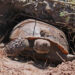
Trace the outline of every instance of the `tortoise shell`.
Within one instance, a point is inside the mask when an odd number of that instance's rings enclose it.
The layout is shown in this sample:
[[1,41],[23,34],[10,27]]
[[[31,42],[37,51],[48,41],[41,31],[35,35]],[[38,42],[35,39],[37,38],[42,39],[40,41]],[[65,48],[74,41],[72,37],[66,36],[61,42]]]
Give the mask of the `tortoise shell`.
[[24,38],[25,40],[25,38],[30,40],[34,40],[39,38],[40,39],[45,39],[51,42],[51,45],[56,45],[59,49],[60,51],[61,49],[62,53],[66,54],[70,53],[68,51],[68,43],[65,35],[64,32],[63,32],[57,28],[53,26],[43,22],[32,19],[27,19],[29,20],[25,20],[20,23],[17,25],[16,26],[13,30],[10,36],[10,39],[13,40],[19,38]]

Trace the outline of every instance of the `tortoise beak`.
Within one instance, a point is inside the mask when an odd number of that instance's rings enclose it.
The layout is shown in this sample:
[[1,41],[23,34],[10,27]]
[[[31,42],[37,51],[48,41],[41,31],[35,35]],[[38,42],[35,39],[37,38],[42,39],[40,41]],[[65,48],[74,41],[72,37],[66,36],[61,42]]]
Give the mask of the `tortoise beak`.
[[69,54],[67,56],[67,60],[71,60],[75,59],[75,55]]

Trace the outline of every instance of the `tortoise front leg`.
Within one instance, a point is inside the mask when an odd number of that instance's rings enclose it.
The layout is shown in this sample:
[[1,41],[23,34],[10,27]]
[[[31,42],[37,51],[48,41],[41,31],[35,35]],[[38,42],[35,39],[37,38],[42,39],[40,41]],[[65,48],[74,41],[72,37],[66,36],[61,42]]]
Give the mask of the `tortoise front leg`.
[[19,39],[16,39],[8,43],[5,47],[5,51],[8,57],[9,56],[16,56],[22,52],[20,51],[22,51],[28,48],[29,47],[29,43],[27,39],[17,38]]

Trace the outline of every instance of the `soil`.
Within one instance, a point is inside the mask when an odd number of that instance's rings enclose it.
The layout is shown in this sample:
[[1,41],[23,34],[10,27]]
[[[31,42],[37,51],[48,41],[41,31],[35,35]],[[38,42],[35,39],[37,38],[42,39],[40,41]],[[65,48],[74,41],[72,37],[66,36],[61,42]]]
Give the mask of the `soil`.
[[16,60],[18,59],[13,60],[7,57],[0,57],[0,75],[75,75],[75,60],[71,61],[63,62],[55,67],[51,67],[49,64],[48,66],[43,68],[42,64],[38,64],[38,66],[35,62],[31,61],[25,61],[27,62],[23,61],[25,62],[21,61]]

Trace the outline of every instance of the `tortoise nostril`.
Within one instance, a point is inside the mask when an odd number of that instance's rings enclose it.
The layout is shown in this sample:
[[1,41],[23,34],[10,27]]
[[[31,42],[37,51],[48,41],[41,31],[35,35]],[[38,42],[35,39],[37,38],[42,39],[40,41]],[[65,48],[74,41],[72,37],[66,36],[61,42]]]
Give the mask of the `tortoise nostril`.
[[46,42],[47,43],[43,43],[43,46],[46,47],[50,47],[50,43]]

